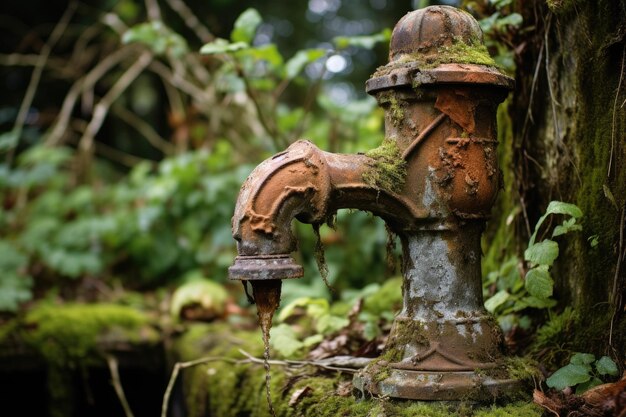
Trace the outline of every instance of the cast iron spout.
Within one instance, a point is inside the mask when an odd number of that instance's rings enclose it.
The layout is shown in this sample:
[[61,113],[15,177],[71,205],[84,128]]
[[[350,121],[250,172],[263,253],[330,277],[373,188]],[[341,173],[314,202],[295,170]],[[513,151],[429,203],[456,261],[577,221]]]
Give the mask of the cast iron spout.
[[229,272],[231,279],[259,281],[300,277],[303,271],[289,255],[297,247],[290,225],[294,218],[305,223],[320,224],[342,207],[367,210],[381,217],[400,238],[403,248],[403,309],[396,317],[382,357],[355,376],[354,384],[361,391],[393,397],[428,400],[491,399],[516,386],[517,382],[494,369],[501,368],[503,357],[501,335],[498,326],[483,307],[480,261],[481,254],[480,237],[501,184],[496,155],[497,138],[496,109],[514,84],[513,80],[499,72],[482,43],[482,33],[476,21],[467,13],[448,6],[432,6],[406,14],[396,26],[391,37],[390,62],[376,72],[365,86],[385,110],[385,143],[374,153],[347,155],[324,152],[308,141],[299,141],[257,167],[242,187],[233,219],[233,235],[237,241],[239,254]]
[[245,280],[296,278],[302,275],[302,268],[288,255],[298,247],[291,231],[291,223],[294,218],[306,223],[321,224],[328,220],[340,208],[350,208],[370,211],[388,220],[389,224],[411,226],[429,214],[401,193],[383,189],[366,181],[369,172],[377,168],[376,160],[362,154],[335,154],[322,151],[309,141],[301,140],[291,145],[288,149],[263,162],[254,170],[243,185],[237,203],[232,221],[233,235],[237,242],[239,256],[229,270],[230,278]]

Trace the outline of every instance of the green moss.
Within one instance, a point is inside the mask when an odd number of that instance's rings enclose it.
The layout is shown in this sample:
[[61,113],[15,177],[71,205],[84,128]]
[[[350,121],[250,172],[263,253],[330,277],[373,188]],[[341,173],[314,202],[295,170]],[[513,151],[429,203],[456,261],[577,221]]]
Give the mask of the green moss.
[[546,0],[546,3],[551,11],[558,15],[564,14],[568,12],[573,10],[578,2],[578,0]]
[[404,105],[403,101],[398,99],[398,96],[397,92],[391,91],[384,91],[378,94],[377,99],[381,105],[383,105],[387,113],[390,117],[393,124],[397,126],[401,124],[405,116],[404,109]]
[[371,158],[371,162],[367,170],[363,173],[362,178],[369,185],[384,190],[394,192],[399,192],[404,185],[407,173],[406,162],[402,157],[396,142],[390,139],[385,139],[380,146],[365,153],[365,155]]
[[[549,369],[554,370],[565,365],[568,361],[573,352],[583,352],[592,353],[598,356],[604,355],[608,340],[608,333],[612,312],[605,304],[589,309],[575,310],[567,307],[561,314],[555,314],[541,327],[537,331],[536,337],[529,349],[530,353],[539,360]],[[613,328],[614,340],[614,346],[623,346],[624,337],[626,333],[626,320],[622,319],[614,324]]]
[[543,378],[542,374],[538,367],[538,363],[533,359],[526,357],[507,357],[503,362],[509,378],[522,381],[538,381]]
[[451,46],[446,46],[439,48],[438,53],[438,64],[449,63],[470,64],[474,64],[490,66],[496,66],[496,62],[491,57],[486,47],[479,40],[475,39],[469,44],[468,44],[458,38]]
[[386,65],[378,68],[372,77],[378,77],[387,75],[392,71],[404,67],[416,67],[425,70],[435,68],[442,64],[453,63],[483,65],[493,67],[499,67],[490,55],[484,44],[478,39],[472,39],[467,42],[458,36],[451,45],[439,47],[435,53],[425,54],[420,52],[401,55],[400,57]]
[[475,417],[541,417],[543,414],[543,409],[536,404],[525,402],[516,402],[516,403],[500,406],[494,405],[485,410],[478,410],[472,415]]
[[108,304],[84,305],[83,304],[53,305],[46,304],[38,306],[27,314],[24,320],[26,326],[33,329],[24,333],[24,340],[40,352],[48,362],[56,366],[67,367],[73,367],[89,359],[96,351],[96,345],[101,335],[106,331],[122,331],[126,341],[139,341],[146,333],[139,331],[149,323],[147,316],[136,310],[124,306]]
[[[272,365],[271,394],[277,417],[333,417],[337,416],[406,417],[412,416],[430,417],[509,416],[538,417],[542,414],[532,403],[520,402],[499,406],[495,405],[481,406],[474,403],[454,402],[423,402],[376,398],[355,399],[350,393],[352,375],[337,373],[320,373],[319,369],[312,367],[294,368]],[[209,415],[217,417],[236,416],[269,417],[264,387],[265,375],[261,364],[236,364],[218,360],[200,366],[182,370],[183,386],[187,407],[187,416],[196,417]],[[178,357],[181,353],[188,360],[204,357],[224,357],[242,359],[238,349],[243,349],[258,357],[263,352],[258,331],[241,331],[224,324],[203,324],[193,326],[173,342],[172,350]],[[384,379],[390,370],[384,360],[378,359],[373,362],[380,366],[380,373],[377,378]],[[304,388],[307,392],[299,396],[294,395]],[[342,386],[342,395],[337,391]],[[294,404],[288,404],[294,398]]]

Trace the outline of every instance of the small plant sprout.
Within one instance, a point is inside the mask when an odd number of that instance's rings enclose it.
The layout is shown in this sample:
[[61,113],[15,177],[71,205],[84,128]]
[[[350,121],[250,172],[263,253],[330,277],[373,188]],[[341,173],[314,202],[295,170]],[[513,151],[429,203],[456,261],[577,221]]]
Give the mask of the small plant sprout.
[[618,375],[618,368],[614,361],[607,356],[603,356],[597,360],[593,354],[585,353],[575,353],[570,360],[569,364],[559,369],[555,372],[546,380],[546,384],[551,388],[562,390],[568,387],[576,387],[576,394],[581,394],[589,389],[599,385],[603,383],[602,378],[613,377]]

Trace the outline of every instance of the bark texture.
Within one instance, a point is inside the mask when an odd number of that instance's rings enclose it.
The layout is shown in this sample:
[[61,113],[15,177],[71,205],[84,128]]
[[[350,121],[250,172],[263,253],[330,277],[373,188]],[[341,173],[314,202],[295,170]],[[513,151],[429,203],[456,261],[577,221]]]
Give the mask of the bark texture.
[[[626,3],[622,0],[536,0],[529,2],[518,2],[526,30],[520,31],[517,86],[509,111],[512,118],[514,183],[523,210],[517,221],[518,239],[527,243],[528,233],[551,200],[560,200],[577,204],[583,211],[583,231],[559,239],[560,255],[553,269],[556,296],[562,306],[569,305],[580,311],[591,311],[600,307],[614,333],[619,331],[618,327],[624,308],[625,255],[624,220],[626,201],[626,81],[625,67]],[[593,249],[588,239],[597,234],[598,245]]]

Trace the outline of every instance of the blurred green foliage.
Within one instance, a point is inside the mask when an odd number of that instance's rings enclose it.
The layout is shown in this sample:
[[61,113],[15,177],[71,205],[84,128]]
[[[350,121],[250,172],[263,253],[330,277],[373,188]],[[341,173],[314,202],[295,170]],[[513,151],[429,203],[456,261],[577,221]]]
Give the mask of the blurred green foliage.
[[[153,17],[141,22],[142,9],[124,10],[117,6],[101,15],[90,41],[95,50],[109,50],[106,56],[90,57],[82,74],[77,73],[66,95],[58,96],[64,107],[33,137],[23,136],[8,143],[0,169],[0,263],[2,267],[0,311],[15,312],[21,303],[50,292],[70,297],[97,298],[105,295],[82,294],[86,282],[99,281],[102,285],[144,290],[183,282],[189,270],[222,283],[236,253],[229,225],[240,185],[255,165],[302,136],[331,151],[356,152],[375,147],[382,139],[382,112],[371,97],[346,104],[335,101],[323,87],[326,59],[353,45],[370,48],[388,40],[389,30],[376,35],[338,38],[335,49],[304,48],[286,60],[274,43],[254,44],[255,34],[264,20],[254,8],[244,11],[234,24],[229,40],[215,38],[208,30],[195,27],[198,38],[208,40],[199,54],[188,46],[192,44],[163,20]],[[351,213],[339,212],[336,230],[322,229],[322,239],[327,247],[330,282],[340,290],[382,280],[389,275],[384,258],[386,235],[382,221],[364,213]],[[301,242],[300,261],[306,266],[306,278],[285,286],[284,298],[292,299],[302,293],[330,298],[316,271],[313,254],[315,237],[307,225],[294,225]],[[169,130],[147,123],[160,105],[165,109]],[[123,123],[136,130],[133,135],[110,138],[105,133]],[[95,86],[98,91],[92,113],[81,114],[76,107],[90,106],[88,92]],[[140,53],[149,57],[149,64],[135,74],[132,70]],[[142,156],[147,145],[162,154],[156,160]],[[66,32],[64,43],[80,42],[80,33]],[[60,52],[54,59],[71,61],[75,55]],[[309,66],[315,66],[314,76],[303,71]],[[107,125],[98,121],[105,114]]]

